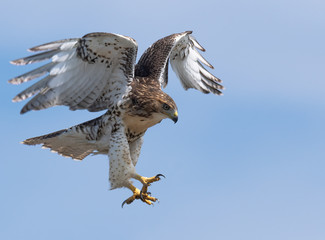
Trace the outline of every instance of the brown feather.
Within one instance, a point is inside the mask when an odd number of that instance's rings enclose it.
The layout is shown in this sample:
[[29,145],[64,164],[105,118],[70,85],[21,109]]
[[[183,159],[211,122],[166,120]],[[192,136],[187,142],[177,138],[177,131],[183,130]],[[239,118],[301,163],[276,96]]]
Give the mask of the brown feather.
[[132,89],[129,95],[130,100],[129,102],[130,104],[127,113],[131,115],[135,115],[143,117],[148,117],[152,115],[152,113],[156,113],[160,112],[161,106],[164,102],[177,111],[177,106],[171,97],[161,90],[160,83],[153,78],[142,77],[138,77],[134,79],[131,85]]

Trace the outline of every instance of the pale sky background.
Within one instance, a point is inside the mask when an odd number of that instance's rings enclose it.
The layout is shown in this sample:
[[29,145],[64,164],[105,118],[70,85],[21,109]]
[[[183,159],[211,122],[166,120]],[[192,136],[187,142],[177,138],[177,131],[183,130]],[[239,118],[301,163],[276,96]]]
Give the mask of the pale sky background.
[[[68,1],[2,0],[0,10],[1,125],[0,196],[0,239],[8,240],[69,239],[144,239],[151,238],[156,240],[177,239],[270,240],[325,240],[325,69],[325,2],[320,0],[214,1],[108,1]],[[130,36],[137,40],[140,54],[153,42],[167,35],[193,29],[193,34],[207,50],[204,56],[216,68],[211,72],[224,81],[224,96],[205,95],[193,90],[184,91],[170,67],[167,93],[173,97],[179,108],[179,122],[175,125],[167,119],[147,132],[137,168],[140,174],[148,177],[162,172],[167,178],[152,185],[149,191],[161,201],[152,208],[138,201],[121,209],[121,203],[132,193],[126,189],[109,191],[107,156],[88,157],[83,162],[77,162],[40,148],[18,144],[24,139],[56,131],[94,118],[102,114],[83,111],[70,112],[65,106],[20,115],[19,111],[26,102],[12,104],[11,99],[30,84],[18,86],[8,84],[7,80],[31,69],[36,66],[20,67],[10,65],[8,61],[28,55],[27,48],[54,40],[82,36],[87,33],[99,31],[118,33]]]

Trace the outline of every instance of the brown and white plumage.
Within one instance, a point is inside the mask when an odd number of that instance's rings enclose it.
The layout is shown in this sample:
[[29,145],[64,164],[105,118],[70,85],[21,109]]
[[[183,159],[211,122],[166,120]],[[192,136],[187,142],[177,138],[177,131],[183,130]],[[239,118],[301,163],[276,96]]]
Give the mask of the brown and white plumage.
[[150,76],[158,79],[162,87],[166,86],[168,82],[168,61],[170,61],[172,67],[185,89],[194,88],[202,92],[207,93],[211,92],[220,95],[223,88],[220,84],[221,80],[214,76],[205,69],[202,63],[207,66],[213,69],[213,66],[205,60],[197,50],[206,51],[196,40],[191,34],[191,30],[183,33],[170,35],[155,42],[152,46],[147,49],[140,59],[136,66],[135,72],[136,76]]
[[39,92],[34,98],[24,106],[21,112],[22,113],[32,110],[38,110],[57,105],[64,105],[69,106],[71,110],[82,109],[87,109],[90,111],[98,111],[106,109],[111,105],[115,105],[127,91],[128,86],[134,76],[134,64],[136,59],[137,49],[137,43],[132,39],[121,35],[104,33],[92,33],[86,35],[80,39],[69,39],[41,45],[30,49],[32,51],[41,51],[45,50],[45,52],[28,57],[12,61],[11,63],[18,65],[23,65],[50,59],[52,62],[35,70],[12,79],[8,82],[15,84],[19,84],[33,79],[49,73],[50,74],[24,91],[16,96],[12,101],[21,101]]
[[82,160],[90,154],[98,154],[96,153],[107,154],[108,152],[107,139],[105,139],[106,134],[107,135],[106,131],[108,131],[112,128],[111,123],[112,123],[109,112],[97,118],[75,126],[55,132],[38,137],[36,137],[23,141],[24,144],[31,145],[42,144],[44,148],[50,148],[54,152],[66,157],[70,157],[76,160]]
[[[12,61],[15,65],[23,65],[46,60],[51,60],[47,64],[10,80],[11,84],[20,84],[46,75],[45,77],[16,96],[13,101],[19,101],[24,100],[36,94],[22,109],[21,113],[33,110],[39,110],[58,105],[67,105],[71,110],[82,109],[93,111],[108,110],[105,114],[100,117],[82,124],[46,135],[25,140],[23,144],[32,145],[40,144],[62,155],[76,159],[81,160],[90,154],[108,154],[110,161],[110,182],[112,188],[127,187],[133,191],[133,196],[126,200],[129,205],[136,197],[149,204],[157,200],[146,193],[147,187],[151,182],[159,180],[159,176],[151,178],[145,178],[137,174],[135,168],[140,152],[145,132],[150,127],[158,123],[165,118],[169,118],[176,122],[178,117],[177,107],[172,98],[161,90],[168,84],[168,66],[169,62],[185,89],[192,88],[199,90],[204,93],[212,93],[220,95],[222,90],[221,81],[206,70],[203,65],[213,68],[201,55],[198,51],[206,51],[195,39],[189,31],[181,33],[173,34],[159,40],[147,49],[136,65],[137,44],[134,39],[117,34],[105,33],[94,33],[88,34],[81,38],[73,38],[45,44],[29,49],[34,52],[41,51],[41,53]],[[139,180],[143,185],[142,192],[135,188],[130,181],[131,177]]]

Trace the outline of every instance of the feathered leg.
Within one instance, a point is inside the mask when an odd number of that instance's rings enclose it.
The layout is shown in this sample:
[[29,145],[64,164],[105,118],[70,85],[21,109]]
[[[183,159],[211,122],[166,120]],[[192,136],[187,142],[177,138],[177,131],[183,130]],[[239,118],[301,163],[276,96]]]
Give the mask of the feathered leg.
[[[134,194],[122,203],[122,208],[124,204],[130,204],[136,199],[140,199],[144,202],[150,205],[159,199],[149,196],[147,192],[147,186],[154,181],[158,181],[159,175],[158,177],[148,178],[143,177],[137,174],[135,168],[136,161],[139,153],[136,149],[141,148],[141,142],[137,143],[138,147],[130,146],[126,137],[124,127],[116,118],[115,130],[113,131],[109,141],[109,147],[110,169],[109,179],[111,184],[112,189],[116,188],[125,187],[129,188]],[[130,178],[134,178],[140,181],[146,187],[142,189],[146,191],[141,191],[137,188],[130,182]]]

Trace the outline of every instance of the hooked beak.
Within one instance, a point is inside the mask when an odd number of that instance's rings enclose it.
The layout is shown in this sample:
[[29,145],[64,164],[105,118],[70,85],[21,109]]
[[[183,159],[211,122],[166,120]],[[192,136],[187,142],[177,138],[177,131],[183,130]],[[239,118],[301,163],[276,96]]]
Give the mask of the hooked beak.
[[171,118],[174,122],[175,124],[178,120],[178,112],[176,111],[175,110],[174,115],[171,116]]

